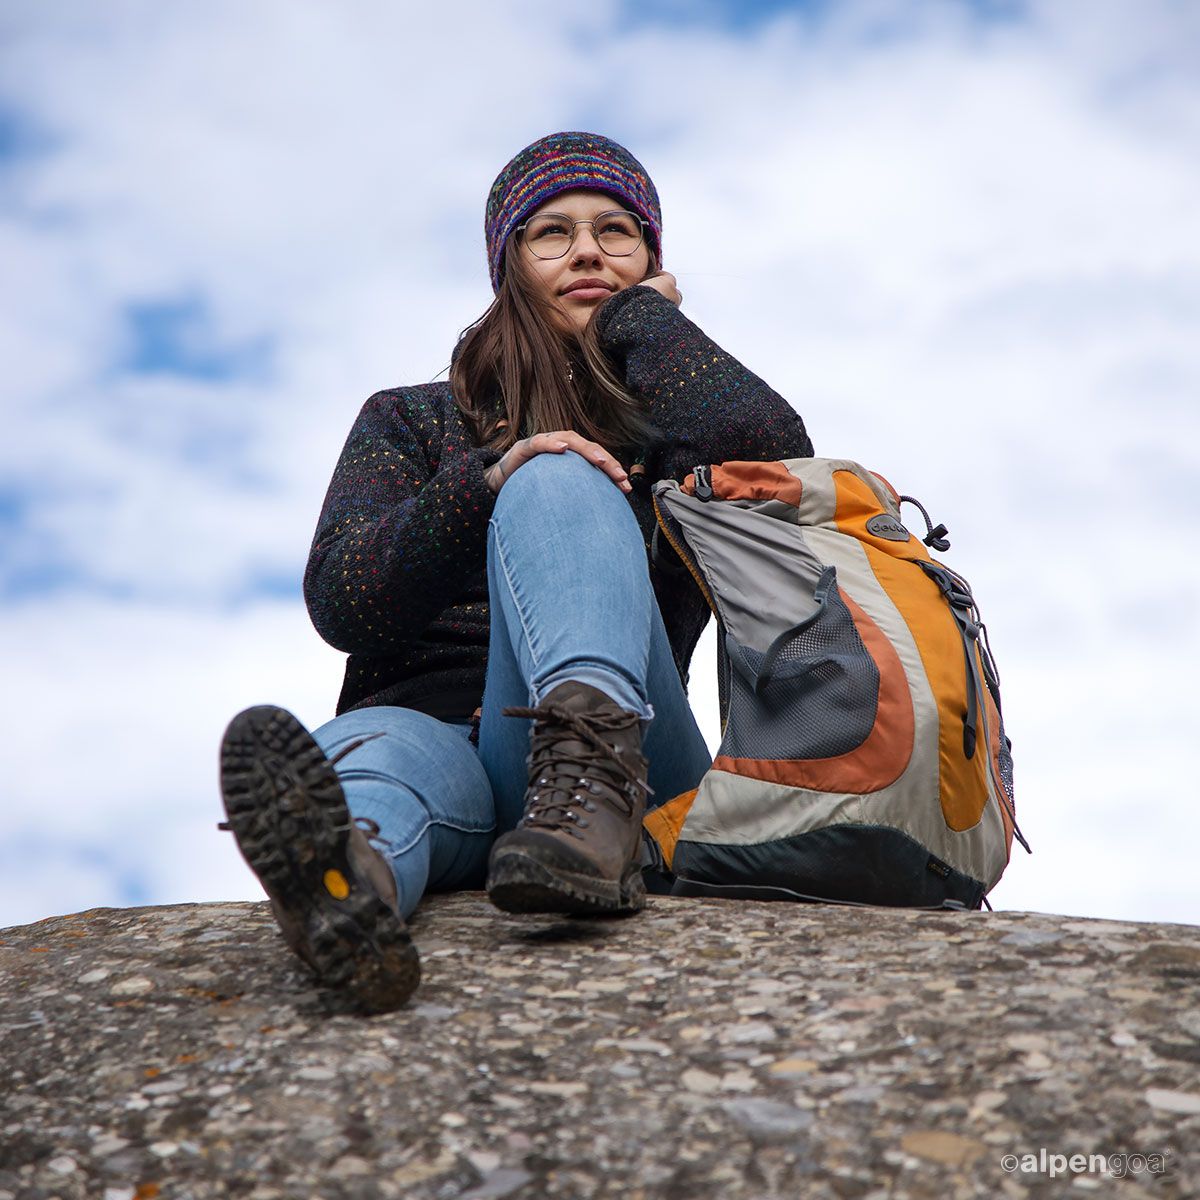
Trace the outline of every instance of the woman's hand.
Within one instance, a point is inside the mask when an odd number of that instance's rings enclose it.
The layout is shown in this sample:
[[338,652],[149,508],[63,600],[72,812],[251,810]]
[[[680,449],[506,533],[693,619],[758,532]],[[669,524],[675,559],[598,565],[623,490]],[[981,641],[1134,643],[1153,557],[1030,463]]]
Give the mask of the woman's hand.
[[567,430],[535,435],[516,442],[497,463],[485,471],[484,477],[490,492],[497,494],[507,479],[524,463],[541,453],[563,453],[569,449],[574,450],[610,477],[626,494],[632,490],[627,474],[616,458],[598,443],[589,440],[573,430]]
[[642,280],[638,286],[649,287],[657,291],[678,307],[682,302],[682,293],[678,290],[676,278],[672,274],[660,271],[654,275]]

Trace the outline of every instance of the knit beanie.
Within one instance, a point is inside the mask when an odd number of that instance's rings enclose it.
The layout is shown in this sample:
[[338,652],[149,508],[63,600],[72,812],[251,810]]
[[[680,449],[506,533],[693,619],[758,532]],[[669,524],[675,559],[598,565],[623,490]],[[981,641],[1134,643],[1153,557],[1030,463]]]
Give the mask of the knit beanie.
[[621,145],[601,135],[583,132],[558,132],[542,138],[520,151],[502,170],[491,187],[486,207],[485,232],[490,276],[494,291],[500,290],[504,246],[515,228],[535,209],[556,194],[573,189],[595,190],[610,194],[648,221],[650,245],[661,261],[661,211],[657,191],[644,167]]

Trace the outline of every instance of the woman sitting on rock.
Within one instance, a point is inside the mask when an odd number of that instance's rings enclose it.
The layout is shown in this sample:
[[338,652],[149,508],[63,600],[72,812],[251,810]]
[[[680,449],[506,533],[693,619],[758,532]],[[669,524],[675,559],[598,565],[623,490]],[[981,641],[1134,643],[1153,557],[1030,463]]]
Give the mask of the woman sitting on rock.
[[[252,707],[232,720],[221,747],[221,781],[229,828],[265,889],[287,942],[325,984],[346,988],[360,1008],[378,1012],[403,1004],[419,981],[419,961],[404,923],[425,892],[482,887],[505,912],[593,914],[635,911],[645,903],[639,848],[645,807],[695,787],[712,762],[685,694],[689,662],[709,611],[698,587],[664,542],[657,546],[650,483],[683,476],[697,464],[806,456],[813,452],[802,421],[786,402],[683,317],[675,278],[662,270],[661,215],[656,188],[638,160],[606,137],[571,131],[547,136],[520,152],[498,175],[487,200],[485,230],[494,301],[455,349],[448,382],[389,388],[368,399],[350,434],[328,490],[304,580],[307,605],[319,634],[349,657],[336,717],[312,734],[280,707]],[[713,231],[714,238],[751,236],[737,227]]]

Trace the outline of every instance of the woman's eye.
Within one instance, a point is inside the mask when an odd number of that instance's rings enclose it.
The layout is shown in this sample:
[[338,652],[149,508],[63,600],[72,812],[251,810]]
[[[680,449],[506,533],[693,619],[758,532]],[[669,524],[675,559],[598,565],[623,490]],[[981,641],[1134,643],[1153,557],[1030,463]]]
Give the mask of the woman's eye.
[[540,238],[548,236],[557,236],[566,235],[568,231],[566,225],[560,222],[547,222],[536,225],[530,228],[530,236],[534,238]]

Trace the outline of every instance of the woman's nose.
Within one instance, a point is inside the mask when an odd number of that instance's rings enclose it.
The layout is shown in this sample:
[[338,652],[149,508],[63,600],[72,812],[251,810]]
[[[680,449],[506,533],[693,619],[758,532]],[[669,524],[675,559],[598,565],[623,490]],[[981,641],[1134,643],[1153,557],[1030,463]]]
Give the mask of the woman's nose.
[[576,225],[574,243],[572,248],[576,259],[587,258],[600,259],[603,254],[591,224],[586,223]]

